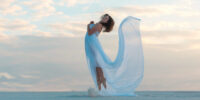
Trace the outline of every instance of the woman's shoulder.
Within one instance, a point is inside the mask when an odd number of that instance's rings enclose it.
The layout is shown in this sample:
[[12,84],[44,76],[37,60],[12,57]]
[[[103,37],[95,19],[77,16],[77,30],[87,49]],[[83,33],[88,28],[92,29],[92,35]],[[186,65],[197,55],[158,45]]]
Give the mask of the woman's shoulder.
[[96,23],[95,26],[97,27],[98,31],[101,31],[102,27],[103,27],[101,23]]
[[99,27],[102,27],[102,25],[103,24],[99,23],[94,24]]
[[96,24],[90,24],[90,28],[95,27],[95,29],[100,30],[102,29],[102,24],[98,23],[94,23]]

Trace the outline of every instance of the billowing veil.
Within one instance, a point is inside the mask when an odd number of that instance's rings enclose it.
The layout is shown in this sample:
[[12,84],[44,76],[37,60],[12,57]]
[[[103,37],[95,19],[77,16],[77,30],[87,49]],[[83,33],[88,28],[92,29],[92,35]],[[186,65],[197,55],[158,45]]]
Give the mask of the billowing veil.
[[[117,55],[114,61],[110,61],[112,60],[107,56],[102,47],[99,41],[97,36],[95,34],[89,35],[86,32],[85,41],[85,48],[87,63],[91,73],[93,80],[95,84],[95,89],[98,93],[99,95],[104,96],[134,96],[135,94],[134,92],[135,90],[141,82],[143,78],[144,68],[144,60],[142,44],[139,26],[140,22],[140,19],[131,16],[127,16],[121,23],[118,29],[119,43]],[[96,66],[98,66],[102,68],[106,82],[107,88],[105,89],[102,84],[100,92],[98,88],[96,77],[96,69],[95,71]],[[92,28],[95,24],[91,24],[90,28]]]

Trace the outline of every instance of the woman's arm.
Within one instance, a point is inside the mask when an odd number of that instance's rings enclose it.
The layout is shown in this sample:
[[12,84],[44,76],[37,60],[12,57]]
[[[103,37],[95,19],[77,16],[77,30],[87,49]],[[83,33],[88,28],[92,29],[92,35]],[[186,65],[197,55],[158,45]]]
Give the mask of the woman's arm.
[[100,25],[99,23],[94,25],[94,28],[93,26],[90,30],[89,25],[92,23],[88,24],[87,31],[88,29],[88,35],[92,35],[94,32],[99,31],[100,32],[102,27],[101,23]]
[[94,24],[94,22],[92,20],[87,26],[87,30],[89,33],[90,27],[89,29],[90,24]]

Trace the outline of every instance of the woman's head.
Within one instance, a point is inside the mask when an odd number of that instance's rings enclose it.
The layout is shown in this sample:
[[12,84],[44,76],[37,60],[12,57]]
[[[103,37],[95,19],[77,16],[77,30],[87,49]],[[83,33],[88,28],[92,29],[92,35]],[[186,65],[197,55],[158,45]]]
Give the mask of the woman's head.
[[111,16],[109,14],[105,14],[101,16],[101,21],[99,22],[103,25],[104,29],[104,32],[108,32],[112,31],[114,24],[115,23]]

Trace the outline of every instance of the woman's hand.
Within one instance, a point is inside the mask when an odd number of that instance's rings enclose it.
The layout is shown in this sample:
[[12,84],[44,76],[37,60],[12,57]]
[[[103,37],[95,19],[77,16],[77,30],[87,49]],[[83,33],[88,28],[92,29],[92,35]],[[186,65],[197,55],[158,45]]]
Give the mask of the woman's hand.
[[88,24],[88,28],[90,24],[94,24],[94,21],[92,21]]
[[94,24],[94,21],[91,21],[90,24]]

